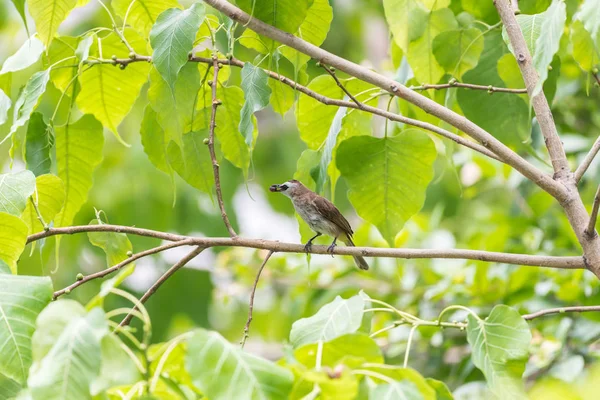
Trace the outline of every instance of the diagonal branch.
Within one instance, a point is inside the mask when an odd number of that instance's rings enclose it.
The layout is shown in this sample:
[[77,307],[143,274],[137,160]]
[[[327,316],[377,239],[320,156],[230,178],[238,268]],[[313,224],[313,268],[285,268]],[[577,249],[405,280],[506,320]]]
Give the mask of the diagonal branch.
[[[140,299],[140,303],[143,304],[154,294],[163,283],[167,280],[178,270],[184,266],[204,250],[204,247],[197,247],[189,253],[183,258],[175,264],[160,277],[145,293]],[[123,327],[129,324],[134,315],[133,314],[134,311],[138,310],[137,304],[128,315],[123,319],[119,325],[119,327]]]
[[226,212],[222,196],[222,192],[220,182],[219,167],[214,148],[214,134],[216,126],[216,117],[217,107],[222,103],[217,98],[217,91],[219,67],[216,55],[212,57],[213,77],[211,88],[212,90],[212,107],[211,118],[209,128],[209,136],[208,145],[213,168],[217,199],[223,221],[229,233],[230,237],[237,238],[237,235],[230,222]]
[[523,315],[523,319],[528,320],[533,320],[533,319],[547,315],[556,314],[560,314],[570,312],[596,312],[600,311],[600,306],[570,306],[568,307],[561,307],[553,308],[542,310],[532,313]]
[[253,318],[253,310],[255,294],[260,277],[262,272],[268,261],[274,252],[272,249],[267,255],[258,271],[252,288],[250,297],[249,306],[248,318],[244,328],[242,341],[241,342],[241,346],[243,350],[243,348],[249,335],[249,330],[251,322]]
[[588,237],[593,237],[597,235],[596,232],[595,227],[597,220],[598,213],[600,205],[600,186],[599,186],[595,195],[593,206],[588,225],[585,232]]
[[580,165],[576,170],[574,174],[575,183],[579,183],[585,173],[600,150],[600,137],[598,137],[592,146],[592,147]]
[[363,104],[358,101],[345,87],[340,81],[336,75],[334,70],[324,64],[320,63],[319,64],[335,81],[338,87],[340,87],[345,94],[361,109],[363,109]]
[[243,24],[252,30],[288,46],[319,61],[366,82],[370,83],[406,100],[427,112],[439,118],[462,131],[499,156],[502,161],[510,165],[540,187],[558,199],[565,199],[569,194],[565,187],[524,159],[489,133],[468,119],[424,96],[391,79],[369,69],[335,55],[291,34],[278,29],[250,16],[239,8],[224,0],[204,0],[210,5],[235,21]]

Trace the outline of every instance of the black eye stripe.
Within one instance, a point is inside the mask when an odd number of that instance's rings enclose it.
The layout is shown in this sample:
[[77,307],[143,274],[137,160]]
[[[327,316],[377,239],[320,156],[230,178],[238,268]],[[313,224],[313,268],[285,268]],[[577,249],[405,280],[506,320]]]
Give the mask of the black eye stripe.
[[283,190],[287,190],[288,188],[288,186],[286,185],[281,185],[281,187]]

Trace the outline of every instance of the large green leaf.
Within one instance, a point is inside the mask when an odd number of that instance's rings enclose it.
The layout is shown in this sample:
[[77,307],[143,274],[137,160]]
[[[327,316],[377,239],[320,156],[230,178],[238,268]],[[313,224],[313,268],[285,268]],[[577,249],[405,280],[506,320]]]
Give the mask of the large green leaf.
[[142,146],[149,159],[155,167],[171,176],[172,172],[167,159],[167,146],[169,139],[160,125],[157,120],[157,115],[150,105],[146,105],[144,115],[140,130]]
[[414,129],[409,129],[400,133],[397,137],[377,138],[369,136],[358,136],[346,140],[339,145],[337,156],[337,166],[350,187],[349,198],[359,215],[376,226],[386,241],[393,246],[395,235],[400,231],[407,220],[420,210],[424,203],[427,186],[433,177],[433,164],[436,158],[436,150],[432,140],[424,132]]
[[86,202],[88,192],[92,185],[92,175],[94,170],[99,164],[102,159],[102,154],[104,139],[101,125],[92,115],[85,115],[74,124],[59,127],[55,129],[56,141],[56,151],[58,175],[64,183],[66,195],[64,207],[55,220],[56,226],[67,226],[72,223],[75,216],[81,207]]
[[127,16],[127,23],[135,29],[145,37],[149,36],[152,27],[156,21],[157,17],[164,11],[170,8],[181,8],[177,0],[114,0],[110,3],[117,15],[123,19]]
[[[251,0],[238,0],[237,5],[243,10],[254,17],[266,23],[291,34],[295,34],[307,15],[309,7],[313,4],[313,0],[263,0],[259,1]],[[276,42],[269,38],[258,35],[252,32],[248,32],[240,39],[240,43],[247,47],[253,48],[259,51],[272,53],[276,46]]]
[[366,334],[361,332],[343,335],[323,344],[308,344],[299,348],[294,351],[294,358],[299,362],[308,367],[314,367],[317,361],[318,347],[322,345],[321,365],[333,368],[340,363],[350,367],[357,367],[365,363],[382,363],[384,362],[381,350],[375,341]]
[[363,294],[359,294],[348,299],[344,299],[338,296],[331,302],[321,307],[317,313],[310,317],[297,320],[292,326],[290,334],[290,342],[294,348],[309,344],[321,342],[327,342],[343,335],[356,332],[361,326],[366,299]]
[[[36,194],[33,198],[37,203],[38,208],[46,224],[49,224],[63,207],[65,199],[65,188],[61,179],[57,176],[49,174],[37,176],[35,181],[36,189]],[[32,203],[29,201],[21,217],[23,221],[27,224],[28,228],[30,234],[42,231],[44,229],[40,221]]]
[[[105,252],[108,267],[113,266],[126,259],[129,258],[128,253],[132,251],[132,244],[125,233],[107,232],[88,232],[88,238],[91,244],[101,248]],[[90,221],[90,225],[95,225],[102,224],[102,222],[96,219]]]
[[426,26],[429,13],[422,2],[418,0],[384,0],[383,3],[386,19],[391,32],[397,45],[406,53],[409,49],[409,44],[423,35]]
[[212,400],[228,400],[234,397],[239,400],[270,399],[276,400],[286,398],[292,387],[293,376],[290,371],[268,361],[245,352],[238,347],[231,344],[216,332],[210,332],[200,328],[188,341],[188,353],[186,359],[186,367],[195,385],[208,397]]
[[50,44],[60,25],[67,16],[77,5],[77,0],[29,0],[27,1],[30,13],[34,20],[38,34],[42,42],[47,46]]
[[10,131],[9,136],[15,133],[18,128],[24,125],[29,119],[31,114],[37,105],[40,97],[45,91],[50,75],[50,69],[38,72],[31,76],[16,102],[13,111],[13,122]]
[[[149,64],[140,62],[129,64],[125,70],[106,64],[95,65],[81,74],[78,79],[81,89],[77,97],[77,106],[82,112],[94,115],[103,125],[114,133],[118,140],[122,141],[118,133],[117,128],[133,106],[139,95],[141,89],[148,79]],[[128,50],[114,34],[102,39],[102,54],[107,57],[114,55],[121,58],[128,58]],[[125,29],[125,35],[129,43],[135,48],[143,51],[147,45],[141,36],[131,29]],[[90,54],[96,57],[100,55],[97,41],[90,50]]]
[[0,126],[4,124],[8,119],[8,112],[12,104],[10,97],[1,89],[0,90]]
[[[96,308],[86,315],[72,319],[68,324],[64,325],[61,333],[45,356],[40,360],[35,360],[28,381],[28,385],[31,390],[32,400],[42,400],[91,399],[90,388],[92,383],[99,374],[101,365],[101,340],[108,332],[108,327],[102,309]],[[38,325],[38,329],[44,329],[42,326]]]
[[150,33],[150,40],[153,50],[153,64],[163,78],[172,90],[174,90],[176,78],[180,70],[187,62],[188,58],[188,54],[192,49],[195,36],[204,18],[205,12],[203,3],[194,3],[189,9],[183,10],[172,8],[165,11],[159,15]]
[[20,276],[7,274],[0,274],[0,343],[4,344],[0,348],[0,377],[5,376],[21,384],[25,384],[32,361],[32,336],[34,332],[36,318],[45,306],[50,302],[53,290],[51,281],[49,277]]
[[241,77],[241,86],[244,93],[245,101],[240,113],[240,120],[239,131],[245,138],[246,143],[251,149],[254,139],[254,128],[252,119],[252,115],[256,112],[261,110],[269,104],[269,99],[272,91],[268,85],[268,75],[262,68],[254,66],[250,62],[246,62],[242,68]]
[[208,138],[208,130],[205,129],[200,131],[194,131],[187,133],[183,137],[183,152],[174,142],[170,142],[167,148],[167,158],[171,167],[190,185],[206,193],[211,194],[214,183],[214,175],[208,147],[204,144],[204,140]]
[[484,47],[484,38],[483,34],[480,30],[473,28],[442,32],[433,39],[433,52],[439,65],[448,73],[459,79],[461,78],[464,73],[476,66]]
[[600,50],[595,46],[590,33],[585,28],[582,22],[578,20],[574,20],[570,27],[570,39],[572,46],[572,55],[575,60],[584,71],[589,72],[599,63],[600,57]]
[[585,28],[590,34],[592,39],[596,46],[596,50],[600,49],[600,0],[585,0],[582,5],[580,10],[576,18],[583,22]]
[[0,247],[0,260],[7,264],[9,266],[12,273],[16,274],[17,270],[17,261],[19,258],[25,247],[28,231],[27,225],[22,220],[16,216],[2,212],[0,212],[0,243],[3,243]]
[[28,170],[24,170],[16,173],[0,174],[0,212],[8,213],[19,217],[25,208],[28,199],[33,193],[35,189],[35,177],[32,172]]
[[497,305],[492,310],[489,316],[484,320],[477,318],[472,315],[468,315],[467,338],[472,350],[472,358],[474,365],[483,372],[491,390],[501,399],[512,399],[525,398],[523,384],[521,379],[529,353],[529,347],[531,339],[531,334],[526,322],[516,310],[505,305]]
[[50,156],[51,150],[54,144],[54,139],[52,129],[45,123],[43,115],[35,111],[31,117],[27,128],[25,154],[26,166],[36,176],[46,174],[50,172],[52,161]]
[[[459,90],[456,95],[459,106],[466,117],[489,132],[504,143],[510,145],[520,146],[522,142],[528,139],[530,134],[530,116],[527,103],[520,97],[510,93],[495,93],[491,95],[484,91],[475,91]],[[498,74],[497,64],[499,59],[509,51],[502,40],[501,34],[497,31],[491,31],[485,35],[484,48],[477,67],[463,75],[463,81],[475,84],[503,87],[504,83]]]
[[0,71],[0,74],[22,70],[36,63],[40,58],[44,50],[44,45],[36,36],[32,36],[18,49],[16,53],[7,58],[4,62]]

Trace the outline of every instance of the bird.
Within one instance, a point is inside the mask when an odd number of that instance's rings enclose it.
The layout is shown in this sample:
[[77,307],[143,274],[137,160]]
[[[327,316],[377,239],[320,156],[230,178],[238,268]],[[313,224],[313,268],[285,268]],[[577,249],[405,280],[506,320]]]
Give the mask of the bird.
[[[315,233],[317,234],[306,243],[304,249],[307,253],[310,252],[313,240],[322,235],[325,234],[334,238],[333,243],[328,247],[328,251],[333,257],[333,252],[338,238],[348,246],[355,246],[352,240],[353,231],[349,223],[334,204],[327,199],[310,190],[298,180],[293,179],[280,184],[275,184],[270,186],[269,190],[272,192],[278,192],[290,198],[296,211]],[[360,256],[353,256],[355,262],[358,267],[363,270],[368,270],[369,266],[365,259]]]

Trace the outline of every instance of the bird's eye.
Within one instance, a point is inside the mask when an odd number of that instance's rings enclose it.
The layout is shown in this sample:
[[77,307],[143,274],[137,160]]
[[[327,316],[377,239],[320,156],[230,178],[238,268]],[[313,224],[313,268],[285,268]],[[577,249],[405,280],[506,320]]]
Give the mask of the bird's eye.
[[280,186],[281,190],[282,190],[284,191],[288,189],[288,186],[286,185],[282,185]]

